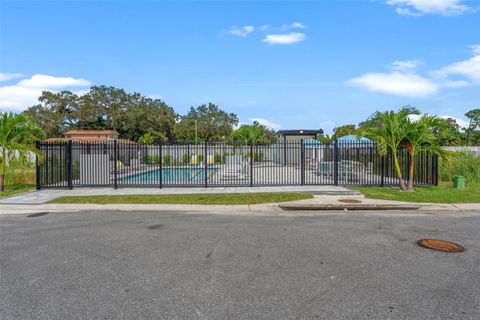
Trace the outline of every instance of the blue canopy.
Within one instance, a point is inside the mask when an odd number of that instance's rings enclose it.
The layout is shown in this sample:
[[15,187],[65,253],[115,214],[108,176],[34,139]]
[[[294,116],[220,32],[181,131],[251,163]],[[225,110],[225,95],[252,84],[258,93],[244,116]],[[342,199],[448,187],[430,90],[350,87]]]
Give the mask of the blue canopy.
[[337,139],[337,140],[339,144],[346,143],[372,143],[373,141],[369,139],[364,137],[360,137],[355,135],[346,135],[348,136],[343,136]]
[[[363,137],[358,137],[354,135],[347,135],[349,136],[344,136],[337,139],[339,145],[346,144],[350,144],[354,145],[356,143],[363,143],[368,144],[373,143],[373,141],[367,138]],[[318,148],[324,145],[321,141],[314,139],[305,139],[304,142],[305,147],[310,148]],[[333,142],[331,145],[333,146]]]

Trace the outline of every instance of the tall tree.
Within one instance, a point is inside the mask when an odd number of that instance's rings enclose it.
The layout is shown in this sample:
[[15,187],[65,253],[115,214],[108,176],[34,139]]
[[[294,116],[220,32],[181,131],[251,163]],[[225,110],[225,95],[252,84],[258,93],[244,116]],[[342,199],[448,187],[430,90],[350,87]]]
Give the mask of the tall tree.
[[442,150],[438,144],[438,140],[435,134],[436,129],[443,124],[441,120],[444,120],[432,115],[424,114],[417,120],[413,120],[407,117],[406,118],[405,128],[408,133],[404,138],[401,144],[406,150],[409,155],[409,176],[407,190],[412,192],[414,188],[415,158],[420,149],[431,154],[442,154]]
[[72,129],[88,130],[97,129],[117,130],[122,138],[137,141],[140,136],[149,133],[154,137],[155,142],[175,140],[174,131],[175,120],[177,116],[173,110],[162,101],[149,98],[136,93],[127,93],[122,89],[104,86],[94,86],[85,94],[80,97],[68,91],[56,93],[45,91],[39,98],[40,104],[31,107],[25,111],[38,125],[44,129],[49,137],[59,137],[66,131]]
[[207,105],[203,104],[195,108],[191,107],[188,113],[184,116],[182,116],[176,126],[176,133],[178,141],[191,142],[196,140],[213,141],[227,141],[231,134],[234,128],[238,123],[238,118],[236,114],[226,112],[222,110],[215,104],[210,103]]
[[232,142],[247,144],[248,143],[258,143],[271,144],[275,142],[276,140],[274,132],[270,130],[265,126],[256,121],[254,121],[252,125],[242,124],[239,128],[232,132],[230,138]]
[[32,122],[28,116],[24,115],[16,115],[12,113],[0,113],[0,191],[4,191],[6,168],[8,162],[12,157],[27,158],[32,152],[40,156],[41,156],[41,152],[35,148],[35,141],[44,138],[44,132],[36,125]]
[[122,122],[128,109],[131,104],[131,100],[135,99],[137,94],[129,95],[124,90],[110,86],[109,87],[103,85],[99,86],[92,86],[89,92],[85,94],[82,98],[84,104],[83,107],[95,110],[100,114],[106,126],[104,127],[119,131],[122,126]]
[[333,140],[335,140],[341,137],[349,135],[355,135],[357,134],[357,130],[355,125],[353,124],[346,124],[348,125],[344,125],[337,127],[336,126],[333,130],[333,137],[332,135]]
[[394,161],[394,166],[401,190],[407,191],[407,189],[405,185],[400,164],[397,153],[399,147],[405,140],[407,136],[411,133],[412,127],[408,117],[412,111],[410,107],[403,107],[399,112],[389,111],[381,112],[377,111],[366,121],[362,125],[359,131],[360,134],[375,141],[377,145],[379,153],[384,157],[390,151]]
[[480,128],[480,109],[472,109],[465,114],[466,117],[469,118],[469,125],[467,129],[467,145],[471,145],[473,132],[478,128]]
[[80,108],[79,97],[69,91],[63,91],[56,93],[44,91],[38,99],[41,104],[30,107],[24,113],[33,119],[33,121],[43,128],[49,136],[54,137],[61,136],[61,133],[70,128],[76,128],[79,122],[77,113]]
[[173,109],[160,100],[153,99],[140,96],[136,96],[131,100],[131,104],[125,114],[124,122],[119,131],[123,137],[131,140],[136,141],[144,134],[149,133],[153,136],[155,143],[164,142],[173,142],[175,139],[174,130],[176,115]]
[[461,129],[456,120],[452,118],[443,119],[438,117],[438,126],[439,127],[435,128],[434,134],[436,135],[438,144],[444,146],[460,146],[466,144],[466,135]]

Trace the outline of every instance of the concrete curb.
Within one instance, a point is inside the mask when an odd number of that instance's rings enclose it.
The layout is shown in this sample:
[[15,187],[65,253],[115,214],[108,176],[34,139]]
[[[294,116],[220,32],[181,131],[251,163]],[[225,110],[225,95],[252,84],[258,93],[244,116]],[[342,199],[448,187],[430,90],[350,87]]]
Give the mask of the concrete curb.
[[294,203],[268,203],[266,204],[240,205],[189,205],[167,204],[109,204],[105,205],[93,204],[54,204],[32,205],[0,205],[0,215],[28,214],[42,212],[69,212],[92,211],[155,211],[159,212],[164,211],[171,211],[191,213],[215,213],[233,215],[243,213],[250,214],[254,212],[282,215],[282,212],[307,211],[311,212],[344,211],[408,211],[412,213],[416,212],[420,213],[425,212],[459,212],[478,211],[480,214],[480,204],[446,204],[442,205],[436,204],[432,205],[428,204],[341,204],[326,204],[310,203],[306,204]]
[[316,210],[417,210],[422,206],[416,205],[391,205],[379,204],[351,205],[336,205],[332,204],[316,205],[315,204],[309,205],[290,205],[278,205],[282,210],[291,211]]

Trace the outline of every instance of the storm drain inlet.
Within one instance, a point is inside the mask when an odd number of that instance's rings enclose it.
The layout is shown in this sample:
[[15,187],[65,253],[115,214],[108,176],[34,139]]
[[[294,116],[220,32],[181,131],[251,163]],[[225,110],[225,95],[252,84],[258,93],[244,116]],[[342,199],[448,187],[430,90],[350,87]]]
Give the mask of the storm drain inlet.
[[464,247],[460,245],[455,243],[437,239],[422,239],[416,242],[421,246],[429,249],[447,252],[463,252],[465,251]]
[[31,218],[32,217],[38,217],[43,216],[48,214],[50,212],[36,212],[38,213],[34,213],[27,216],[27,217]]
[[340,199],[337,201],[344,203],[361,203],[361,201],[356,199]]

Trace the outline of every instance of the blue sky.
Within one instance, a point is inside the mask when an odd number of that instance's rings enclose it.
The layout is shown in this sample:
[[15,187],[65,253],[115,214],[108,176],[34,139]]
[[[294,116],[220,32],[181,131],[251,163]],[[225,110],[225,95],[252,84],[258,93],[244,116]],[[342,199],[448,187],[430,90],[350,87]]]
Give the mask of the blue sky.
[[20,111],[32,105],[41,90],[69,90],[82,93],[92,84],[112,85],[162,99],[181,113],[198,104],[213,102],[230,112],[236,112],[244,123],[257,119],[275,129],[284,128],[325,129],[329,132],[335,126],[362,121],[375,110],[396,109],[405,104],[417,106],[425,112],[462,119],[465,112],[480,105],[480,2],[456,0],[380,0],[376,1],[213,1],[52,1],[1,1],[0,6],[0,110],[5,111]]

